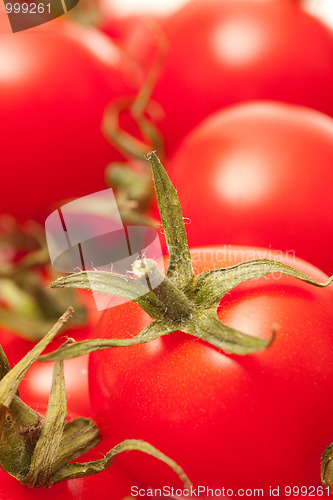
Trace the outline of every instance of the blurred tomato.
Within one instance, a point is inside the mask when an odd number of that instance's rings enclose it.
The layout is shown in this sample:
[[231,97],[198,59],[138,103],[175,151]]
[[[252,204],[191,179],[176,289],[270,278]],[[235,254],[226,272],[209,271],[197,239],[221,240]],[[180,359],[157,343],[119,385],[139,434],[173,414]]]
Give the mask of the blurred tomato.
[[166,141],[166,148],[169,153],[183,136],[209,114],[231,104],[254,99],[271,99],[308,106],[333,115],[332,85],[333,75],[333,33],[319,21],[306,13],[296,3],[289,0],[272,0],[268,1],[246,0],[193,0],[171,18],[167,24],[166,33],[169,43],[169,53],[153,97],[161,104],[165,112],[165,121],[160,125]]
[[179,193],[184,216],[192,221],[186,226],[190,245],[226,243],[262,246],[290,251],[316,265],[329,274],[333,274],[331,251],[333,244],[333,220],[331,204],[333,177],[333,119],[310,109],[278,103],[255,102],[238,105],[214,114],[208,118],[186,137],[171,162],[169,172]]
[[11,213],[19,219],[35,218],[41,220],[48,214],[53,204],[63,199],[85,195],[104,188],[104,168],[109,161],[120,158],[120,154],[106,141],[101,132],[101,122],[104,109],[109,102],[122,95],[133,93],[139,83],[137,71],[125,58],[123,53],[103,34],[91,28],[85,28],[62,20],[50,22],[37,28],[12,34],[6,14],[1,14],[0,19],[0,92],[1,96],[0,117],[2,125],[0,142],[1,146],[2,169],[0,207],[0,213]]

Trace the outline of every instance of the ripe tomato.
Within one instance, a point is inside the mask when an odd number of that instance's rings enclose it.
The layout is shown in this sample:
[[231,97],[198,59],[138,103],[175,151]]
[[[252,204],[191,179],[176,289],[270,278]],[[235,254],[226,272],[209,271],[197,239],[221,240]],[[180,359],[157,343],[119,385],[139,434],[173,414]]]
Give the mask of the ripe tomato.
[[120,158],[119,154],[104,138],[101,131],[101,123],[103,112],[108,103],[119,96],[133,93],[138,84],[136,71],[108,38],[93,28],[86,28],[64,21],[54,21],[33,29],[12,34],[6,14],[1,14],[0,19],[0,93],[2,97],[0,115],[3,126],[1,131],[2,171],[2,189],[0,203],[0,213],[10,213],[21,219],[35,218],[41,220],[51,211],[52,204],[71,197],[79,197],[104,188],[104,168],[108,162]]
[[[320,481],[320,460],[323,450],[332,440],[332,425],[327,417],[333,410],[332,398],[327,397],[333,384],[333,358],[331,332],[333,317],[332,308],[333,288],[320,289],[286,276],[271,275],[262,279],[245,282],[227,294],[220,304],[218,314],[223,322],[246,333],[268,338],[274,324],[278,325],[278,333],[271,346],[265,350],[246,356],[227,355],[201,340],[179,332],[146,343],[124,348],[114,348],[90,354],[89,371],[90,395],[97,423],[101,429],[105,444],[114,444],[126,436],[137,436],[150,442],[179,463],[195,485],[235,488],[264,488],[267,495],[269,486],[300,485],[317,485]],[[325,274],[306,262],[276,251],[246,247],[207,247],[191,251],[195,272],[232,265],[244,260],[264,257],[280,260],[321,281],[327,281]],[[152,319],[136,305],[130,302],[104,312],[94,334],[96,338],[127,338],[137,335]],[[140,457],[139,463],[132,454],[119,459],[144,480],[152,479],[153,486],[170,485],[175,482],[174,477],[147,457]]]
[[166,148],[169,152],[183,136],[209,114],[231,104],[254,99],[269,99],[304,105],[333,115],[333,102],[331,98],[331,84],[333,77],[333,38],[332,31],[300,8],[295,2],[279,0],[262,1],[252,0],[194,0],[186,5],[168,21],[166,33],[169,43],[169,53],[153,97],[164,107],[165,119],[160,126],[166,140]]
[[312,110],[280,103],[257,102],[238,105],[212,115],[187,136],[176,153],[168,169],[179,193],[184,216],[191,220],[187,227],[190,246],[223,242],[278,248],[284,251],[295,251],[296,255],[311,262],[329,274],[333,274],[333,266],[330,249],[333,245],[333,219],[330,199],[333,180],[333,119]]

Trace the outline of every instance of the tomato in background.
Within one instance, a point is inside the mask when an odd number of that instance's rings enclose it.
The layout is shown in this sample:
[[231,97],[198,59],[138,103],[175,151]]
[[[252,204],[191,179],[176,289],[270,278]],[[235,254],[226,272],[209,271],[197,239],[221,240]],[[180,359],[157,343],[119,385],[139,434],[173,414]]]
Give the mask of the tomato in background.
[[123,95],[135,94],[140,81],[136,68],[128,62],[124,54],[103,34],[92,28],[86,28],[64,20],[55,20],[39,27],[16,33],[11,32],[7,15],[2,13],[0,17],[0,90],[1,97],[0,116],[2,127],[0,136],[2,169],[0,205],[0,213],[10,213],[20,220],[32,218],[43,221],[52,209],[52,205],[64,199],[86,195],[105,188],[104,169],[107,163],[120,158],[120,154],[107,142],[101,131],[102,113],[109,102]]
[[270,247],[295,252],[297,256],[304,258],[329,274],[333,274],[333,266],[331,250],[333,243],[333,216],[331,204],[333,177],[333,119],[311,109],[271,102],[253,102],[238,105],[211,115],[187,136],[177,151],[168,169],[180,196],[184,217],[191,220],[186,226],[190,245],[228,243]]
[[[268,338],[275,323],[279,328],[273,344],[265,350],[246,356],[227,355],[207,343],[185,334],[177,332],[146,343],[124,348],[113,348],[91,354],[89,360],[89,381],[92,406],[106,446],[131,435],[147,440],[179,463],[195,485],[232,488],[265,488],[267,495],[269,486],[299,485],[317,485],[320,481],[320,457],[326,446],[332,441],[333,433],[329,416],[333,409],[332,399],[328,397],[333,381],[333,357],[331,337],[333,316],[332,310],[333,288],[320,289],[286,276],[272,276],[243,283],[223,297],[217,314],[224,323],[251,335]],[[233,265],[248,259],[265,258],[280,260],[321,281],[327,281],[325,274],[305,261],[272,250],[243,247],[209,247],[191,250],[195,272]],[[135,304],[129,302],[124,305],[106,310],[96,328],[94,338],[127,338],[137,335],[152,319]],[[174,477],[147,457],[133,456],[120,457],[121,462],[155,487],[166,485],[176,486]]]
[[168,20],[165,33],[169,42],[169,52],[153,97],[165,110],[165,120],[159,125],[166,141],[166,149],[169,154],[186,133],[211,113],[231,104],[256,99],[265,99],[282,101],[307,106],[333,115],[332,85],[333,75],[333,35],[330,29],[301,9],[297,3],[287,0],[258,1],[254,0],[193,0]]

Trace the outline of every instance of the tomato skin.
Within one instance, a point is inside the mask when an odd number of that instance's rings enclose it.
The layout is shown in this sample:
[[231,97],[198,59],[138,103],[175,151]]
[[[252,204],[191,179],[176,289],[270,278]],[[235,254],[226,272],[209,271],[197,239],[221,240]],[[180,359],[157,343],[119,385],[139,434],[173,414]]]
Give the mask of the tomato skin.
[[122,95],[135,94],[139,80],[134,67],[128,64],[122,52],[103,34],[91,28],[85,28],[66,21],[50,22],[40,27],[13,34],[10,30],[7,15],[1,14],[0,58],[6,65],[0,76],[0,91],[2,98],[0,117],[4,125],[1,134],[2,161],[4,166],[2,173],[2,187],[0,205],[0,213],[10,213],[20,220],[32,218],[43,221],[55,204],[65,199],[82,196],[105,188],[104,169],[109,161],[121,159],[120,155],[107,141],[101,133],[101,123],[104,110],[108,103]]
[[[127,348],[114,348],[92,354],[89,360],[89,381],[92,406],[106,445],[113,444],[127,435],[147,440],[179,463],[195,485],[232,488],[264,488],[268,495],[268,486],[301,485],[317,485],[320,481],[320,456],[332,437],[331,423],[327,417],[333,411],[333,404],[328,396],[333,379],[333,358],[331,336],[333,290],[316,288],[288,277],[274,277],[245,282],[223,298],[218,314],[225,323],[253,335],[268,337],[274,324],[279,326],[276,339],[267,350],[245,356],[226,355],[202,341],[180,332],[143,344]],[[248,258],[274,258],[289,264],[321,281],[328,279],[322,272],[304,261],[285,256],[277,251],[242,247],[208,247],[191,251],[196,272],[235,264]],[[131,302],[105,311],[94,333],[95,338],[124,338],[138,334],[150,321],[150,317]],[[125,465],[154,486],[175,484],[175,477],[145,456],[136,462],[133,456],[120,457]]]
[[166,119],[159,125],[166,140],[166,150],[170,152],[185,134],[211,113],[229,105],[255,99],[269,99],[307,106],[332,115],[331,83],[333,76],[333,36],[330,29],[304,11],[295,2],[279,0],[264,1],[250,0],[197,0],[190,2],[170,19],[165,30],[170,50],[153,96],[164,108]]
[[333,243],[333,220],[331,206],[331,188],[333,181],[333,119],[310,109],[273,102],[253,102],[234,106],[210,116],[188,135],[178,149],[168,168],[170,176],[179,192],[184,217],[192,221],[186,225],[190,247],[202,244],[217,244],[221,242],[278,248],[284,251],[294,251],[296,255],[316,265],[328,274],[333,274],[331,250]]

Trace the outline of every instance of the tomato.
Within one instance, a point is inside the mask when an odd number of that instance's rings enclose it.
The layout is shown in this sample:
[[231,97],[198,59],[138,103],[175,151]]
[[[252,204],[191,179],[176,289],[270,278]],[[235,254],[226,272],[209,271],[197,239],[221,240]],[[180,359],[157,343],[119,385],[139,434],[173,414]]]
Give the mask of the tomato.
[[331,83],[333,78],[333,35],[330,29],[301,9],[299,5],[289,0],[258,1],[254,0],[194,0],[186,5],[168,21],[166,33],[169,44],[169,52],[153,97],[165,110],[165,120],[159,125],[166,140],[166,149],[169,153],[183,136],[209,114],[231,104],[256,99],[270,99],[307,106],[332,115]]
[[[277,336],[269,348],[247,356],[227,355],[203,341],[180,332],[168,335],[147,343],[124,348],[113,348],[91,354],[89,362],[89,382],[92,405],[106,446],[132,435],[147,440],[179,463],[195,485],[232,488],[264,488],[267,497],[269,486],[316,485],[320,483],[320,457],[325,448],[332,440],[332,427],[329,417],[333,409],[330,393],[333,381],[333,358],[331,334],[333,317],[332,309],[333,287],[324,289],[313,287],[292,278],[274,274],[262,279],[245,282],[226,295],[219,306],[218,315],[224,323],[252,335],[268,338],[274,325],[278,325]],[[192,250],[194,272],[234,265],[241,261],[257,258],[269,258],[280,260],[321,281],[326,281],[326,275],[310,264],[293,256],[269,249],[231,247],[209,247]],[[137,335],[152,319],[135,304],[128,303],[105,311],[94,333],[95,338],[127,338]],[[147,457],[135,460],[135,455],[120,457],[121,462],[147,482],[149,476],[154,487],[175,484],[175,477]]]
[[0,58],[1,62],[0,81],[1,106],[0,117],[3,125],[1,134],[2,168],[0,213],[10,213],[20,220],[33,218],[44,221],[54,204],[64,199],[86,195],[105,188],[104,169],[108,162],[122,157],[107,141],[101,133],[101,123],[104,110],[109,102],[120,96],[135,93],[140,82],[135,68],[127,62],[122,52],[103,34],[92,28],[86,28],[64,21],[53,21],[39,27],[12,34],[7,16],[3,13],[0,17]]
[[333,221],[330,198],[333,179],[333,119],[306,108],[267,102],[255,102],[238,105],[212,115],[188,135],[177,151],[169,167],[169,172],[179,192],[184,216],[192,221],[186,225],[190,246],[223,242],[278,248],[285,251],[294,251],[296,255],[311,262],[329,274],[333,274],[333,265],[330,250],[333,244]]

